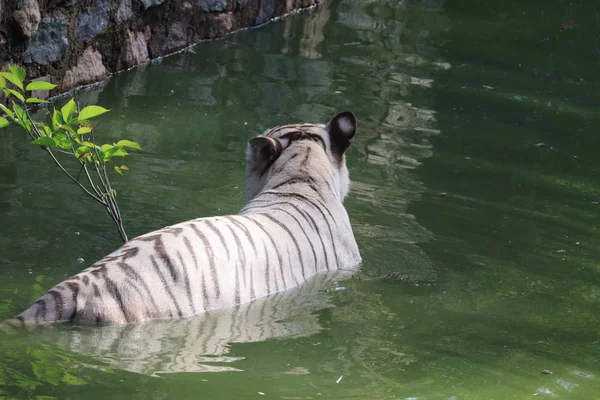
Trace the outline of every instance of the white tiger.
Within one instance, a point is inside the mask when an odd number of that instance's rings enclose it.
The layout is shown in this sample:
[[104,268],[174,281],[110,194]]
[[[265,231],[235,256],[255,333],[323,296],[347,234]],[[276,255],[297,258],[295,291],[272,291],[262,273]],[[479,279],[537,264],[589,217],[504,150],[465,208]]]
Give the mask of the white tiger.
[[349,178],[344,155],[356,131],[356,119],[351,112],[342,112],[325,125],[303,123],[278,126],[249,141],[247,153],[247,205],[236,215],[194,219],[137,237],[82,272],[53,287],[29,308],[5,323],[14,327],[68,321],[81,323],[120,324],[139,322],[149,319],[185,317],[251,302],[259,298],[300,285],[318,272],[354,267],[361,259],[347,213],[342,203],[349,190]]

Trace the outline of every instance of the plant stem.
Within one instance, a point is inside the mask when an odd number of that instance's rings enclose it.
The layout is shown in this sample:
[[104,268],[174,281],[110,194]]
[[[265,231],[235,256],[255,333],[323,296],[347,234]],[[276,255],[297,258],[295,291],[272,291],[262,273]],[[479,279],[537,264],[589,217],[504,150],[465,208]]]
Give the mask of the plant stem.
[[[86,176],[89,185],[93,193],[79,182],[80,171],[76,179],[65,169],[49,147],[45,146],[41,146],[50,156],[54,162],[65,175],[75,183],[89,196],[104,206],[108,214],[112,218],[123,241],[127,242],[128,238],[123,225],[122,217],[112,190],[104,162],[100,158],[96,148],[95,140],[92,132],[92,140],[94,145],[94,149],[98,162],[93,164],[100,183],[104,191],[100,190],[92,178],[87,167],[85,160],[77,159],[81,166]],[[30,122],[32,127],[28,134],[34,139],[42,136],[26,108],[24,108],[26,115]],[[56,149],[57,151],[71,155],[76,158],[75,151],[72,148],[70,152]]]

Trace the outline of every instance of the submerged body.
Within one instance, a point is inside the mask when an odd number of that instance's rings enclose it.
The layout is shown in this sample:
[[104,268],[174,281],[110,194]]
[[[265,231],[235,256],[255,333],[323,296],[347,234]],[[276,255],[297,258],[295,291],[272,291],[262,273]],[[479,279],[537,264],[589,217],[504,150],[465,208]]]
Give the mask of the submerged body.
[[183,317],[218,309],[228,308],[297,286],[318,272],[356,266],[360,261],[360,254],[352,232],[348,216],[342,202],[348,191],[349,183],[344,154],[357,127],[352,113],[341,113],[327,125],[299,124],[276,127],[249,141],[247,161],[247,205],[236,215],[195,219],[155,231],[131,240],[122,247],[80,273],[53,287],[29,308],[7,323],[11,325],[41,324],[62,321],[120,324],[145,321],[149,319]]

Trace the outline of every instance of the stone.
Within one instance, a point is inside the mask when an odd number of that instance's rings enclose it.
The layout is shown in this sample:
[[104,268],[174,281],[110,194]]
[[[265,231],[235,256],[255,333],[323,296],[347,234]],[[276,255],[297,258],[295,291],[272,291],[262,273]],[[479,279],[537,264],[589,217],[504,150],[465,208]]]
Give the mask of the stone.
[[233,22],[234,20],[232,11],[226,13],[216,14],[210,17],[213,17],[206,22],[202,34],[203,34],[202,39],[208,38],[211,39],[218,38],[222,37],[233,30]]
[[27,38],[31,38],[38,29],[41,18],[39,7],[37,0],[22,0],[18,9],[13,12],[12,16],[17,25],[20,29],[22,34]]
[[[32,97],[44,100],[48,99],[50,96],[50,91],[45,90],[42,90],[38,91],[32,91],[31,93],[31,97]],[[35,79],[32,81],[38,81],[51,82],[51,77],[50,75],[46,75]]]
[[140,32],[131,32],[127,27],[124,34],[124,40],[120,60],[121,67],[128,68],[149,61],[149,56],[146,37],[144,33]]
[[229,0],[198,0],[198,6],[202,12],[222,12],[227,10],[229,4]]
[[121,3],[120,3],[115,16],[115,19],[118,25],[119,24],[130,19],[133,15],[132,5],[132,1],[130,0],[121,0]]
[[165,0],[141,0],[142,4],[143,4],[145,9],[149,9],[148,8],[157,6],[165,2]]
[[108,0],[97,0],[95,4],[79,14],[75,31],[75,38],[78,43],[92,38],[102,32],[107,28],[109,23],[110,1]]
[[36,63],[42,65],[46,65],[61,60],[65,54],[69,44],[67,36],[67,23],[65,17],[56,17],[54,18],[45,18],[41,20],[36,34],[32,37],[24,54],[23,59],[25,63]]
[[260,6],[258,14],[256,18],[255,24],[258,25],[263,24],[270,21],[274,16],[276,7],[275,0],[260,0]]
[[107,78],[109,74],[102,61],[102,56],[99,51],[95,50],[92,46],[88,46],[78,60],[76,66],[66,72],[62,84],[62,90],[66,91],[82,85],[99,81]]
[[82,2],[82,0],[48,0],[47,7],[45,8],[49,9],[53,9],[59,6],[66,7],[72,7]]
[[165,44],[164,49],[169,51],[172,50],[176,50],[185,47],[188,43],[188,36],[186,27],[184,23],[180,22],[175,22],[170,26],[167,38]]

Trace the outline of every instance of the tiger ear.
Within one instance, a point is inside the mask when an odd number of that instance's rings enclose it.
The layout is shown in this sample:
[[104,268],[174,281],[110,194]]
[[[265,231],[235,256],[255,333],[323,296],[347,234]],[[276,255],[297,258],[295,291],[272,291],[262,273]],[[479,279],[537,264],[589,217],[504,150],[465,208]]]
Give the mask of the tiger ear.
[[333,154],[340,158],[341,158],[350,145],[351,140],[355,135],[357,127],[357,122],[353,113],[346,111],[335,116],[327,125],[326,129],[329,134],[331,146]]
[[249,140],[248,145],[248,161],[255,165],[253,167],[265,167],[273,162],[281,155],[282,149],[281,143],[276,139],[264,136],[258,136]]

